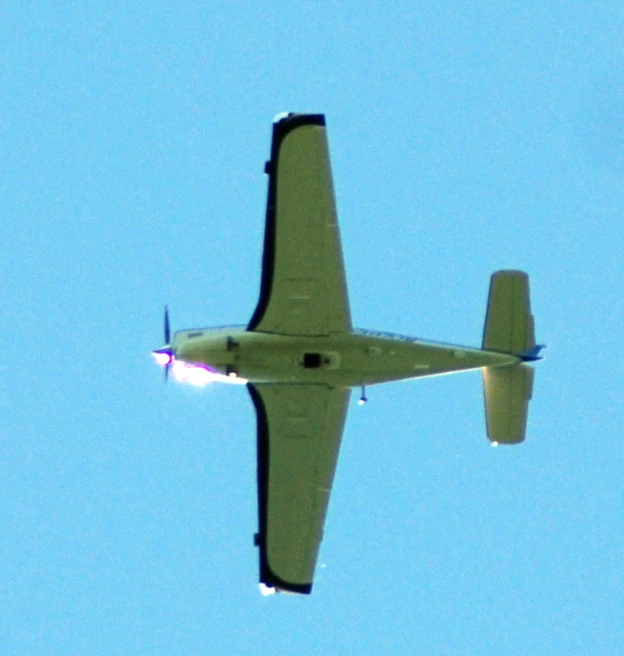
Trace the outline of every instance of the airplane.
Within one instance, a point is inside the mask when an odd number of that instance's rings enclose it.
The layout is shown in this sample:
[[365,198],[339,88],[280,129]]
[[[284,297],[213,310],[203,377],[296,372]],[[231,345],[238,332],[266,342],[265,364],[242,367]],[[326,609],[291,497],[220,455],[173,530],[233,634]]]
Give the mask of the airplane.
[[366,387],[380,383],[481,369],[484,390],[487,436],[494,445],[512,445],[524,441],[535,370],[528,364],[540,359],[530,307],[528,275],[518,270],[500,270],[491,276],[482,348],[470,348],[372,330],[356,329],[352,327],[324,114],[280,114],[273,122],[271,153],[265,169],[269,182],[259,301],[248,325],[180,330],[171,337],[168,308],[164,317],[165,346],[152,352],[158,363],[179,380],[200,384],[214,381],[246,385],[257,415],[257,475],[259,527],[253,542],[259,550],[259,580],[262,593],[310,594],[352,388],[361,389],[360,403],[366,402]]

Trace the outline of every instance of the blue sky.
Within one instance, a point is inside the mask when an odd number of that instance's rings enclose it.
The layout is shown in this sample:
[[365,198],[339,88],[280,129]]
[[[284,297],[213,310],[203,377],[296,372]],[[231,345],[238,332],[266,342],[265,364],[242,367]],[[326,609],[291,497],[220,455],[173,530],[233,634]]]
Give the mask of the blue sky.
[[[222,2],[5,2],[0,10],[0,193],[3,215],[0,265],[5,349],[0,389],[0,652],[4,654],[323,654],[616,654],[624,639],[622,378],[624,141],[624,12],[620,2],[386,2]],[[520,447],[491,449],[485,435],[480,376],[476,373],[370,388],[368,405],[350,409],[313,596],[261,598],[257,585],[254,411],[245,389],[215,386],[200,390],[163,382],[148,353],[162,342],[162,306],[168,302],[174,328],[247,322],[258,298],[271,119],[283,110],[324,112],[327,118],[353,319],[358,326],[478,346],[490,273],[503,267],[529,271],[539,341],[548,344],[547,359],[538,365],[527,440]]]

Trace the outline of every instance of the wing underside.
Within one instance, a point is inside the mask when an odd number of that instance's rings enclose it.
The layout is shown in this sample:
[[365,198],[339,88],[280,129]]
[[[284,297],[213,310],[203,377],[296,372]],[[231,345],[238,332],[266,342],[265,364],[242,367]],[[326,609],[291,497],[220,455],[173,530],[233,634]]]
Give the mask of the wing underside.
[[248,330],[295,335],[322,335],[351,331],[351,322],[340,236],[337,219],[331,168],[324,115],[291,114],[274,123],[271,156],[266,168],[269,178],[263,264],[260,299],[248,326]]
[[331,388],[323,385],[249,384],[248,388],[256,410],[258,427],[258,482],[259,530],[255,540],[260,552],[260,582],[279,591],[310,594],[348,405],[350,390]]

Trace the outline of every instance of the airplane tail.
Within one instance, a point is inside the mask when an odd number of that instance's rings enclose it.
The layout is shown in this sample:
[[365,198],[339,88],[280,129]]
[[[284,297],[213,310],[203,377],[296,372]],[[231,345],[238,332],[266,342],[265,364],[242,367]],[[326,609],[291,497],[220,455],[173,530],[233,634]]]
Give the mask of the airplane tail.
[[529,402],[532,395],[534,370],[525,363],[540,360],[539,352],[543,347],[535,343],[534,319],[531,313],[528,276],[525,272],[505,270],[493,273],[491,279],[482,348],[486,350],[508,353],[518,356],[521,361],[511,365],[486,368],[482,371],[488,439],[495,444],[516,444],[522,442],[525,437]]

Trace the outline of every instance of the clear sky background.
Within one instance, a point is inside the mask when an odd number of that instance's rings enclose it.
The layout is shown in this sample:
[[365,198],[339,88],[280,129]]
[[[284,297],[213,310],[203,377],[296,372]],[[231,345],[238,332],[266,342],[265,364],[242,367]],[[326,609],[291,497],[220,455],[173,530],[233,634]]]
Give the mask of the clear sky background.
[[[624,10],[622,2],[434,2],[59,2],[4,2],[0,8],[0,275],[4,353],[0,389],[0,646],[2,655],[103,654],[619,654],[624,640],[624,414],[623,410]],[[165,385],[149,351],[162,344],[162,310],[168,302],[174,329],[248,322],[258,298],[271,120],[283,110],[326,113],[354,324],[361,327],[479,346],[491,271],[517,267],[530,272],[538,341],[547,344],[546,359],[538,364],[527,441],[519,447],[493,449],[486,440],[480,375],[476,372],[369,389],[369,405],[350,409],[312,597],[259,596],[256,549],[255,414],[246,390],[237,387]]]

